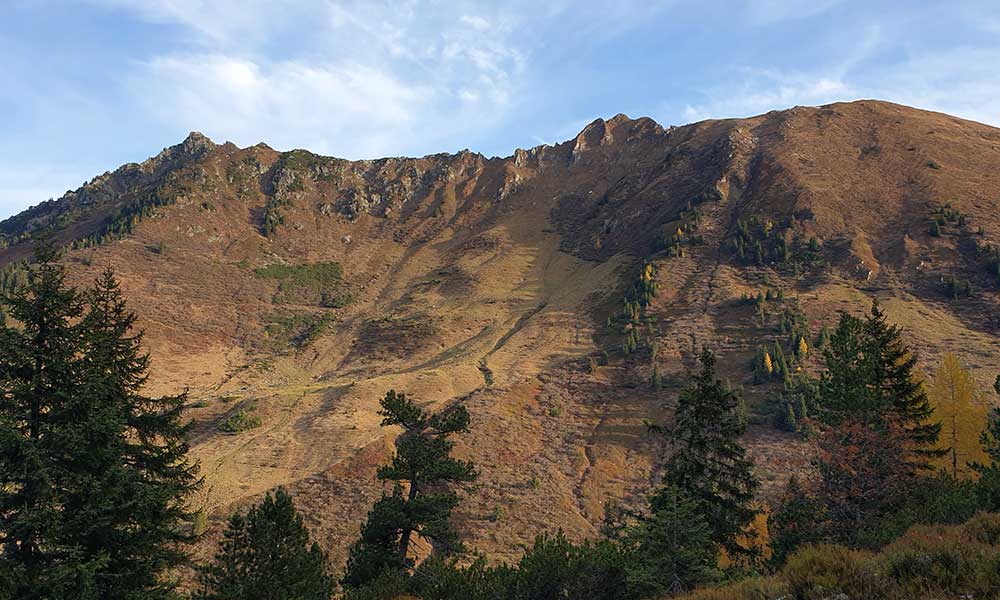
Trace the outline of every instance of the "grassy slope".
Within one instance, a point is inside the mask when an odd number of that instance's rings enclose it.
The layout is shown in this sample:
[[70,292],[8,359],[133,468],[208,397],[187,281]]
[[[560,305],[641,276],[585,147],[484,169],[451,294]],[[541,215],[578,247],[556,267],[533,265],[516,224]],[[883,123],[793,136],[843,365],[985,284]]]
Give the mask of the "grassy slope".
[[[201,501],[216,519],[276,485],[290,486],[319,537],[338,561],[378,490],[373,470],[391,451],[391,432],[380,428],[376,399],[393,386],[436,406],[464,397],[473,415],[473,429],[460,448],[484,473],[457,515],[470,544],[498,559],[513,559],[538,531],[563,527],[573,539],[596,535],[606,503],[640,496],[654,479],[663,450],[642,423],[665,420],[696,345],[718,349],[724,377],[746,390],[755,420],[747,441],[758,463],[766,497],[773,497],[790,473],[808,469],[809,448],[793,435],[775,431],[765,420],[774,386],[753,386],[748,363],[758,343],[780,340],[776,312],[762,325],[740,295],[777,287],[806,314],[814,334],[840,310],[862,311],[872,296],[884,300],[893,319],[903,324],[929,369],[945,351],[956,351],[985,384],[1000,361],[996,286],[962,249],[969,236],[952,227],[941,239],[926,234],[929,210],[950,201],[995,243],[1000,241],[1000,131],[942,115],[869,102],[781,112],[739,121],[710,121],[665,132],[649,120],[597,121],[568,143],[492,160],[471,154],[349,163],[314,157],[283,157],[266,147],[216,146],[180,168],[181,195],[121,241],[69,253],[72,278],[82,283],[112,263],[141,318],[154,359],[154,392],[192,388],[193,448],[208,479]],[[795,216],[805,232],[822,239],[831,267],[797,278],[779,269],[740,266],[726,248],[737,219],[756,214],[775,220]],[[666,389],[657,395],[649,389],[649,356],[618,357],[619,338],[604,331],[604,319],[618,309],[636,259],[648,256],[658,262],[660,291],[649,311],[658,321],[658,364]],[[320,308],[313,293],[279,294],[280,281],[256,275],[255,268],[338,262],[350,303],[342,308]],[[689,201],[705,197],[699,231],[705,244],[687,247],[684,258],[651,253],[657,233],[677,227],[675,219]],[[262,342],[269,323],[311,319],[331,314],[321,333],[297,347],[276,348]],[[263,425],[236,435],[221,435],[217,426],[241,403],[252,404]],[[978,294],[953,302],[940,292],[940,276],[947,271],[975,280]],[[278,196],[285,224],[269,237],[261,235],[262,210]],[[611,349],[611,365],[588,372],[586,357]],[[6,259],[25,254],[20,246],[4,251]]]

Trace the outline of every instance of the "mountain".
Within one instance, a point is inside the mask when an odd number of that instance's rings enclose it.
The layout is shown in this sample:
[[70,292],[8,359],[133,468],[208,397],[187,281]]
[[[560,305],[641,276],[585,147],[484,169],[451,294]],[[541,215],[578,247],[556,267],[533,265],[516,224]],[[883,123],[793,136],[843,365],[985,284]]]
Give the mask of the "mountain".
[[[153,360],[152,392],[190,391],[194,451],[207,481],[200,499],[217,531],[225,514],[281,484],[292,492],[318,538],[339,561],[380,489],[373,472],[391,454],[394,431],[381,428],[377,400],[389,389],[401,390],[435,408],[463,398],[473,417],[458,450],[483,472],[456,515],[466,542],[497,560],[512,559],[537,533],[562,527],[574,539],[595,536],[609,503],[635,501],[655,480],[665,449],[646,423],[665,423],[698,346],[717,350],[721,375],[744,394],[751,426],[745,441],[757,462],[764,502],[775,497],[792,473],[809,470],[810,445],[779,427],[781,381],[754,383],[753,359],[761,346],[779,344],[791,363],[802,337],[809,349],[841,310],[859,313],[878,297],[931,372],[945,352],[955,352],[985,385],[1000,365],[1000,130],[949,116],[873,100],[816,107],[798,107],[746,119],[714,120],[665,129],[648,118],[597,119],[572,140],[491,159],[472,152],[350,162],[309,153],[214,143],[198,132],[140,164],[129,164],[0,223],[0,259],[10,275],[30,253],[32,237],[45,233],[65,246],[71,280],[82,285],[113,264],[140,319]],[[820,353],[812,348],[793,367],[813,372]],[[653,389],[654,366],[664,389]]]

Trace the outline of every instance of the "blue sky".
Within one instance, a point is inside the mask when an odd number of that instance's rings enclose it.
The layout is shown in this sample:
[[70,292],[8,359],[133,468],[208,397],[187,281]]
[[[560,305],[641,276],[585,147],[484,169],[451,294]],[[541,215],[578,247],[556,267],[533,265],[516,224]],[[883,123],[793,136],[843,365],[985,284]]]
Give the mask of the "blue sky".
[[911,0],[616,1],[397,2],[315,0],[0,0],[0,52],[3,68],[0,111],[0,218],[63,192],[123,163],[142,160],[198,129],[218,142],[229,140],[243,146],[263,141],[280,150],[300,147],[347,158],[424,154],[468,148],[489,155],[508,155],[516,148],[566,140],[597,116],[650,116],[666,126],[710,118],[747,116],[781,108],[863,98],[880,98],[1000,125],[1000,3],[995,0],[934,2]]

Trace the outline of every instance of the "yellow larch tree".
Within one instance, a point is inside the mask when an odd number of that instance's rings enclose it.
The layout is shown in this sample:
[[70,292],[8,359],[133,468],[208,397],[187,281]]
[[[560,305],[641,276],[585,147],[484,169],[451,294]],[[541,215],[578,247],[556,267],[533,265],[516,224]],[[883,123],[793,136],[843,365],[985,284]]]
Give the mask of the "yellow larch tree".
[[968,466],[969,462],[989,462],[980,444],[979,437],[985,427],[989,409],[984,394],[969,371],[965,370],[957,357],[949,353],[944,358],[931,383],[928,396],[934,409],[934,419],[942,423],[940,442],[941,446],[949,448],[948,452],[939,459],[938,466],[947,469],[956,477],[972,477],[976,473]]

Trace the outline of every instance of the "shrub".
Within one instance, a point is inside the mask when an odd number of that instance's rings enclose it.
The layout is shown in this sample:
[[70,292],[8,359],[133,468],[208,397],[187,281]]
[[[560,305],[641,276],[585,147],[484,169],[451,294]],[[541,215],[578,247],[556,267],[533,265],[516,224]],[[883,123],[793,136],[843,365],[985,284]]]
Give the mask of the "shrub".
[[850,598],[872,598],[885,597],[885,583],[874,570],[869,553],[829,544],[819,544],[804,547],[791,557],[781,573],[786,582],[793,597],[808,600],[827,598],[839,593],[847,594]]
[[274,264],[255,269],[254,273],[257,278],[276,280],[278,284],[278,290],[273,299],[276,303],[294,302],[306,302],[334,308],[343,307],[350,303],[351,297],[340,289],[342,281],[342,268],[338,262],[320,262],[316,263],[292,265]]
[[260,417],[251,414],[242,409],[233,413],[222,422],[218,427],[219,431],[227,433],[239,433],[251,429],[259,427],[263,424]]
[[887,547],[879,556],[878,565],[881,575],[893,581],[898,595],[918,597],[929,592],[959,592],[971,594],[975,597],[981,597],[1000,589],[1000,554],[995,546],[977,542],[969,538],[964,527],[937,526],[916,526]]

